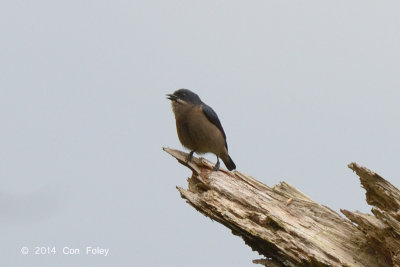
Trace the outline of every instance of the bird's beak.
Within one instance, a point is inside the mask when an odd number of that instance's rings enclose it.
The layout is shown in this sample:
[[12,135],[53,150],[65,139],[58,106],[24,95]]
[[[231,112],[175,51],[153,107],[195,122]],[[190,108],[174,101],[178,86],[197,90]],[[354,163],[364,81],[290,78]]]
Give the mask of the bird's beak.
[[171,94],[167,94],[166,96],[168,97],[166,98],[172,101],[176,101],[178,99],[175,95]]

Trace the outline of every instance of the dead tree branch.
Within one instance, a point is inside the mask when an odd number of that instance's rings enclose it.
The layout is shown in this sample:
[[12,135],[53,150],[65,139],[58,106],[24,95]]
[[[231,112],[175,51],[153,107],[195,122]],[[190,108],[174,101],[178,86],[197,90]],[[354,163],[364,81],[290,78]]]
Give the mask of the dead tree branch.
[[361,184],[366,190],[367,203],[373,206],[372,215],[359,212],[341,211],[348,219],[341,216],[331,209],[315,202],[295,188],[284,182],[271,188],[248,175],[243,174],[237,171],[231,172],[223,170],[216,172],[212,171],[213,165],[206,160],[193,157],[192,162],[186,163],[187,154],[180,151],[168,148],[163,149],[174,157],[181,163],[192,170],[192,175],[188,180],[188,189],[177,187],[182,197],[197,210],[203,214],[231,229],[233,234],[241,236],[247,245],[266,258],[252,261],[267,266],[400,266],[400,191],[395,187],[377,174],[354,163],[348,165],[360,178]]

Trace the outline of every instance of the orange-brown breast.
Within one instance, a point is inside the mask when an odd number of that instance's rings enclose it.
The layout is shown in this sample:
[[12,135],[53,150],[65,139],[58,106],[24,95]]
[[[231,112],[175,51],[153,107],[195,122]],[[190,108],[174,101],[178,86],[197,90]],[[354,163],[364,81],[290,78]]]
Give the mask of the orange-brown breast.
[[194,150],[199,153],[205,153],[210,152],[219,156],[223,155],[227,155],[227,150],[225,146],[225,140],[223,135],[219,129],[213,124],[212,124],[204,114],[201,106],[194,106],[184,103],[172,102],[172,107],[175,115],[178,137],[183,146],[191,150]]

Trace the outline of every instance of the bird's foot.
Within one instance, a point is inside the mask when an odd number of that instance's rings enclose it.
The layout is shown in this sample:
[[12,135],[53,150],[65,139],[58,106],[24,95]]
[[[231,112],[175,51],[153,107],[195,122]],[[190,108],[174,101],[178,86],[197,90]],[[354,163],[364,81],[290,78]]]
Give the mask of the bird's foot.
[[213,169],[213,171],[218,171],[220,166],[219,158],[217,156],[217,161]]
[[188,155],[187,159],[186,160],[186,164],[190,162],[192,158],[195,151],[193,149]]

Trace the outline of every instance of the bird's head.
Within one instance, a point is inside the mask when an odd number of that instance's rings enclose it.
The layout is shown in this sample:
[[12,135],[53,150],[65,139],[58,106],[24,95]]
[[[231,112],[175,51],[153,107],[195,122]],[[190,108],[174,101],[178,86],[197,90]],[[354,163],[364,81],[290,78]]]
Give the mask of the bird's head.
[[198,95],[191,91],[187,89],[178,89],[180,90],[176,90],[173,94],[167,94],[167,98],[172,101],[176,103],[183,104],[190,104],[197,105],[202,104],[202,102]]

